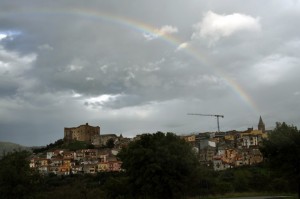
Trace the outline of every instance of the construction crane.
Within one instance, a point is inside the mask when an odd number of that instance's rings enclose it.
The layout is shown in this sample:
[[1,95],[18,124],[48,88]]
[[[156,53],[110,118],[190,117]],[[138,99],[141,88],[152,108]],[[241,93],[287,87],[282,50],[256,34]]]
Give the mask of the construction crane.
[[192,113],[188,113],[188,115],[192,115],[205,116],[209,116],[216,117],[217,120],[218,132],[220,132],[219,119],[219,117],[224,118],[224,115],[210,114],[204,114]]

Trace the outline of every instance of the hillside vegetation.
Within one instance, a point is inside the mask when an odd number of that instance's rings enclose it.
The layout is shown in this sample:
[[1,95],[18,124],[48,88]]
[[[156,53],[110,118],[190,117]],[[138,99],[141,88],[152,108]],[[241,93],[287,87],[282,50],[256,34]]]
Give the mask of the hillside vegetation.
[[60,139],[54,142],[55,143],[50,143],[50,144],[46,146],[41,148],[37,148],[32,151],[35,153],[41,153],[46,152],[51,150],[62,149],[68,149],[72,151],[74,151],[82,149],[90,149],[94,148],[94,145],[82,141],[78,141],[66,142],[62,139]]
[[0,158],[4,156],[4,154],[15,151],[21,151],[25,150],[30,151],[30,148],[28,147],[23,146],[15,143],[7,142],[0,142]]

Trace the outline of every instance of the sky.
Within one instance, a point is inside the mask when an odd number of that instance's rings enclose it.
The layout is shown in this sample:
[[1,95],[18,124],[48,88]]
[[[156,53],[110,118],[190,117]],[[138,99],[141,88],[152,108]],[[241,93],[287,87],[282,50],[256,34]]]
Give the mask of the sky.
[[87,123],[93,126],[100,126],[100,134],[112,133],[130,138],[142,133],[171,132],[181,135],[217,130],[216,117],[188,115],[186,113],[213,114],[225,115],[220,120],[220,131],[256,129],[260,115],[268,129],[274,128],[276,122],[283,122],[300,127],[300,77],[300,4],[298,0],[253,0],[249,1],[235,0],[166,0],[162,1],[130,0],[91,0],[87,1],[73,0],[48,1],[44,0],[0,0],[0,141],[7,141],[29,146],[45,145],[63,138],[64,127],[75,127]]

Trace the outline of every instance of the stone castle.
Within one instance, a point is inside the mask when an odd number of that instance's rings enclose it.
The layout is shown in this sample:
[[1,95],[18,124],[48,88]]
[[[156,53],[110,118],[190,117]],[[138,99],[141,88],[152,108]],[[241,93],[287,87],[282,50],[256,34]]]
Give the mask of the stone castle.
[[89,143],[93,143],[95,139],[96,138],[100,136],[100,127],[98,126],[95,127],[91,126],[87,123],[85,125],[81,125],[77,127],[65,128],[64,129],[64,140],[68,142],[73,141],[83,141]]

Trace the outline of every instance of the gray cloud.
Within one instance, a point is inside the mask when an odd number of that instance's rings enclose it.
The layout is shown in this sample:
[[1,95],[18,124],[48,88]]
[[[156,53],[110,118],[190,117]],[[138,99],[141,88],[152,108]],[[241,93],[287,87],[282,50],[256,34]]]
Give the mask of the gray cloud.
[[75,1],[43,2],[35,0],[24,1],[16,0],[0,0],[0,140],[6,140],[28,145],[47,144],[63,137],[63,126],[76,126],[87,122],[93,125],[100,125],[102,133],[122,133],[126,136],[133,136],[141,132],[171,131],[181,134],[217,130],[215,118],[186,116],[186,112],[224,114],[225,118],[221,120],[221,130],[242,130],[257,125],[260,114],[270,129],[278,121],[285,121],[299,126],[299,77],[299,59],[300,55],[299,20],[300,6],[298,1],[270,1],[262,3],[258,1],[186,1],[116,1]]

